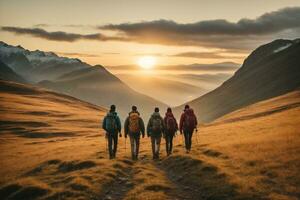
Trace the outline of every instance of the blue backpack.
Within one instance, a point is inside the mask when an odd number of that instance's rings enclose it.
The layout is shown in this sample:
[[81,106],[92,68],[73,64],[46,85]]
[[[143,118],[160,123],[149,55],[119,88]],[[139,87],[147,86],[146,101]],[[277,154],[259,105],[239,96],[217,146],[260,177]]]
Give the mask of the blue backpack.
[[117,121],[116,116],[112,115],[113,114],[109,114],[106,116],[106,120],[105,127],[108,132],[114,132],[118,129],[117,125]]

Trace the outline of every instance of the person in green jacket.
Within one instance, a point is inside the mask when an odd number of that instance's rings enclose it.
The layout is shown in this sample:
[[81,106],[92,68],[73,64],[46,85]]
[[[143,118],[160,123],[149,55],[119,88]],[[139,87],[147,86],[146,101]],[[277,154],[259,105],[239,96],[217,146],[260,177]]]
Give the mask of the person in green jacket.
[[102,127],[106,132],[106,136],[108,140],[109,158],[112,159],[116,157],[117,148],[118,140],[118,134],[119,132],[119,137],[122,137],[121,130],[121,124],[120,119],[116,111],[116,107],[115,105],[111,105],[110,110],[104,118],[102,125]]
[[164,129],[164,123],[163,119],[160,115],[159,110],[160,109],[156,107],[153,114],[151,116],[148,123],[147,128],[147,134],[148,138],[149,136],[151,137],[152,149],[153,156],[153,160],[158,159],[159,159],[159,155],[161,139]]

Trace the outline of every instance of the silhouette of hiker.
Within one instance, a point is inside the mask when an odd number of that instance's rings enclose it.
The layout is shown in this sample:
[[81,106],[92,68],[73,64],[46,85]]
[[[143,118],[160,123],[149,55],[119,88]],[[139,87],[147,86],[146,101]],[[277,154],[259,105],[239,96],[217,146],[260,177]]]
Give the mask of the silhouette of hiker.
[[166,143],[166,151],[168,157],[171,153],[172,155],[173,139],[173,138],[178,129],[178,125],[176,120],[172,112],[171,108],[168,108],[166,114],[165,112],[164,123],[164,128],[165,126],[164,135]]
[[106,136],[108,140],[109,158],[112,159],[116,157],[117,146],[118,142],[118,134],[119,132],[119,136],[122,137],[121,130],[121,124],[120,119],[117,114],[115,105],[111,105],[110,110],[105,117],[103,121],[102,127],[106,132]]
[[148,137],[151,136],[152,150],[153,155],[153,159],[159,159],[159,155],[161,139],[164,128],[163,118],[161,117],[159,112],[159,108],[156,107],[153,114],[152,115],[149,120],[147,127],[147,135]]
[[140,114],[137,110],[137,108],[136,106],[132,106],[132,111],[130,112],[128,117],[126,118],[124,126],[125,134],[125,138],[127,138],[128,133],[130,138],[131,148],[132,160],[136,160],[138,159],[139,149],[140,139],[141,133],[143,138],[144,138],[145,134],[145,130],[144,123],[141,117],[140,118]]
[[180,121],[180,133],[182,134],[183,131],[185,142],[186,152],[189,153],[191,149],[192,142],[192,138],[194,130],[197,126],[197,119],[194,113],[193,109],[190,108],[189,105],[186,105],[184,111],[181,116]]

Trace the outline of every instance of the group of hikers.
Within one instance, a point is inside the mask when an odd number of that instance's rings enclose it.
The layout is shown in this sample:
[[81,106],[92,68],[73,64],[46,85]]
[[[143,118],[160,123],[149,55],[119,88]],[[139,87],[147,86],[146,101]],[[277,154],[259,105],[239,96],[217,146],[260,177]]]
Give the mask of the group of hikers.
[[[167,108],[164,119],[160,114],[159,109],[160,108],[156,107],[148,122],[146,132],[147,130],[147,136],[151,138],[152,150],[154,160],[159,159],[159,155],[160,149],[161,138],[164,137],[166,142],[166,152],[168,157],[172,153],[173,143],[173,138],[176,134],[178,130],[184,135],[186,153],[189,153],[191,149],[193,132],[196,128],[197,131],[197,119],[194,113],[193,109],[186,105],[180,119],[179,128],[175,117],[174,116],[171,108]],[[124,124],[124,128],[125,138],[129,135],[131,147],[131,152],[132,160],[138,160],[140,141],[140,137],[145,137],[145,127],[143,119],[141,118],[136,106],[132,106],[132,111],[128,115],[126,119]],[[121,121],[116,111],[116,106],[111,104],[110,110],[104,118],[103,122],[102,127],[106,132],[106,136],[108,141],[109,157],[110,159],[114,159],[116,156],[118,140],[118,137],[122,137],[121,130]]]

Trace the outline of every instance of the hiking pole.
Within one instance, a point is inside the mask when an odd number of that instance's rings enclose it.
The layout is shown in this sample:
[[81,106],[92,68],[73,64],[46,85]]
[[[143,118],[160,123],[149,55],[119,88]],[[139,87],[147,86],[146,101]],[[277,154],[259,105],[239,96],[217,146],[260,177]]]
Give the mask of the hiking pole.
[[108,152],[108,134],[107,132],[105,137],[106,143],[106,152]]
[[125,136],[125,155],[126,153],[126,142],[127,138]]
[[183,137],[183,133],[181,133],[182,138],[181,136],[182,139],[182,144],[184,150],[185,147],[184,143],[183,139],[184,141]]
[[198,146],[198,131],[196,127],[195,131],[196,135],[196,142]]

